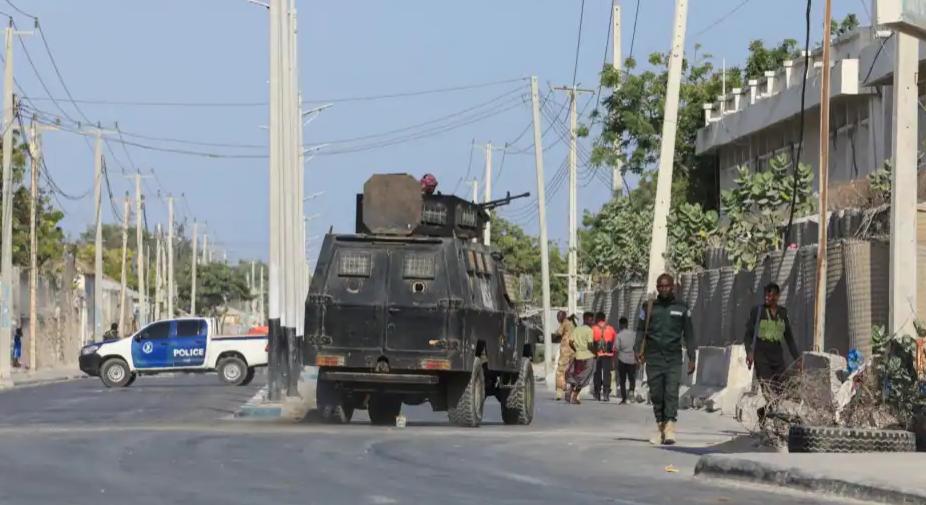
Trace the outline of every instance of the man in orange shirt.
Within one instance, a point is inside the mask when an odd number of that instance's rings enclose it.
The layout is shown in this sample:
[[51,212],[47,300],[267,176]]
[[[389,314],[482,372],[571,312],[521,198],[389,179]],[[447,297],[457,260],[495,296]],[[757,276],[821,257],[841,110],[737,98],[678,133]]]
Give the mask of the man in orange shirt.
[[595,324],[593,328],[593,333],[594,345],[597,357],[596,362],[596,368],[594,376],[594,397],[596,400],[608,402],[610,397],[612,364],[614,359],[615,339],[617,334],[614,328],[607,323],[605,314],[599,311],[595,316]]

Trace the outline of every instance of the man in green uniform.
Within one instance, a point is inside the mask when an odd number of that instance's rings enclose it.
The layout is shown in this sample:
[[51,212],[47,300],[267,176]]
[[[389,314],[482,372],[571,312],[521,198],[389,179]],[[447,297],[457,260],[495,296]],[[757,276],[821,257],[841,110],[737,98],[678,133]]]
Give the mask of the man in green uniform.
[[783,378],[787,369],[783,354],[782,343],[786,344],[792,359],[796,361],[800,355],[794,339],[787,311],[785,307],[779,305],[780,287],[775,283],[769,283],[764,290],[764,304],[753,308],[749,316],[744,339],[748,367],[755,365],[755,373],[765,395],[777,395],[781,393]]
[[674,297],[674,278],[665,272],[658,277],[656,286],[658,295],[656,299],[645,303],[641,310],[637,328],[635,348],[639,361],[646,364],[647,381],[658,430],[650,442],[654,444],[674,444],[676,440],[676,429],[683,341],[689,357],[688,374],[695,372],[696,347],[690,312],[686,304]]

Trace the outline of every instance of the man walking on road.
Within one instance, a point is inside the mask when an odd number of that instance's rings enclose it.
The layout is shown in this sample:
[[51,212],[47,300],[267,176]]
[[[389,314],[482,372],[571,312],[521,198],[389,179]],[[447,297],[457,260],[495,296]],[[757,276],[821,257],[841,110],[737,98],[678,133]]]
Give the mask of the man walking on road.
[[626,317],[619,318],[619,331],[617,335],[616,351],[617,353],[617,377],[620,389],[621,399],[620,404],[626,404],[628,399],[628,381],[629,383],[629,397],[633,403],[636,380],[636,372],[637,366],[636,355],[634,352],[634,347],[636,336],[628,327],[629,323]]
[[575,329],[572,334],[571,346],[575,353],[574,358],[567,371],[567,380],[566,401],[573,404],[580,404],[579,395],[581,391],[588,383],[594,371],[596,356],[592,351],[593,345],[593,335],[592,326],[595,314],[586,311],[583,315],[583,325]]
[[567,315],[565,311],[559,311],[557,314],[557,319],[560,324],[557,334],[560,335],[559,352],[559,356],[557,361],[556,378],[556,386],[555,399],[560,400],[566,387],[566,371],[574,356],[574,352],[571,346],[572,336],[575,327],[574,322]]
[[753,308],[749,315],[744,340],[747,356],[747,366],[751,368],[754,364],[756,376],[765,394],[780,394],[783,377],[786,367],[783,355],[782,340],[786,343],[789,353],[795,361],[799,356],[785,307],[779,306],[780,288],[776,283],[769,283],[764,290],[764,304]]
[[640,312],[635,349],[639,362],[646,364],[647,379],[658,431],[649,441],[655,445],[662,444],[670,445],[676,443],[676,429],[683,342],[689,357],[688,374],[695,372],[696,348],[690,312],[686,304],[674,297],[674,278],[665,272],[657,278],[657,298],[645,303]]
[[610,398],[612,375],[612,363],[614,359],[614,353],[616,332],[612,326],[606,323],[606,315],[602,312],[597,312],[595,316],[595,325],[593,329],[594,345],[597,357],[594,375],[594,398],[599,401],[608,402]]

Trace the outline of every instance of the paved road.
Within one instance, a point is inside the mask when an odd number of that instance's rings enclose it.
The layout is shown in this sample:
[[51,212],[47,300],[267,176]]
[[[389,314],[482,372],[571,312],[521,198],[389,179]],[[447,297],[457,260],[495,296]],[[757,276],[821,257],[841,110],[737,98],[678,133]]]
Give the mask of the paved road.
[[[594,404],[572,407],[545,400],[538,405],[537,419],[531,427],[509,427],[501,424],[496,401],[488,400],[486,425],[476,430],[449,427],[444,414],[432,414],[427,407],[405,408],[410,423],[406,429],[371,427],[361,411],[350,426],[303,424],[279,426],[223,419],[256,391],[260,384],[244,388],[217,387],[215,376],[141,379],[128,390],[105,390],[96,379],[0,392],[0,503],[5,505],[66,504],[345,504],[612,503],[625,505],[759,503],[763,505],[833,503],[818,497],[712,483],[691,477],[698,455],[726,439],[736,428],[734,423],[700,413],[683,413],[682,445],[671,449],[652,448],[644,441],[650,413],[646,407]],[[672,463],[679,473],[664,471]]]

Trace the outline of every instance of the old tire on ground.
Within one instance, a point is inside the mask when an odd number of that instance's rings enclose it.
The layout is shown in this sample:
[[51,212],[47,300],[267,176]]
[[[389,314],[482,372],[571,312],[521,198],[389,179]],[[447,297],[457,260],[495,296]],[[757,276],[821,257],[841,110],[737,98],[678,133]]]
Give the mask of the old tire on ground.
[[109,388],[118,387],[125,387],[131,384],[132,379],[132,375],[127,364],[124,360],[117,358],[113,358],[106,361],[103,365],[100,371],[100,377],[104,385]]
[[528,425],[532,422],[534,411],[534,387],[533,367],[530,358],[522,358],[521,368],[516,382],[506,395],[502,397],[502,418],[505,424],[512,425]]
[[448,387],[448,417],[452,424],[463,427],[478,427],[482,420],[485,397],[485,378],[481,359],[476,358],[474,363],[472,372],[468,375],[461,374],[452,378]]
[[372,425],[385,426],[395,425],[396,419],[401,411],[402,403],[401,398],[393,395],[379,394],[375,394],[370,396],[368,407],[368,412]]
[[220,360],[217,367],[217,371],[220,379],[224,384],[236,386],[242,385],[246,378],[248,373],[248,368],[246,364],[241,358],[235,357],[228,357]]
[[915,435],[911,432],[900,430],[888,430],[860,429],[833,427],[817,427],[798,425],[790,425],[788,439],[788,448],[791,453],[853,453],[876,452],[914,452],[916,448]]
[[354,410],[354,406],[346,401],[343,394],[336,388],[333,382],[319,378],[317,382],[316,396],[317,402],[317,407],[323,421],[327,423],[336,424],[346,424],[350,422]]
[[241,386],[245,386],[250,384],[253,380],[255,376],[256,372],[255,368],[252,367],[248,369],[244,379],[240,384]]

